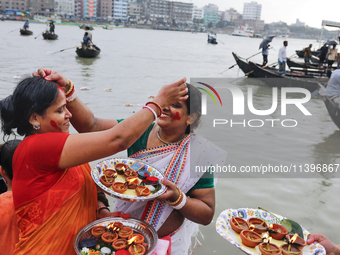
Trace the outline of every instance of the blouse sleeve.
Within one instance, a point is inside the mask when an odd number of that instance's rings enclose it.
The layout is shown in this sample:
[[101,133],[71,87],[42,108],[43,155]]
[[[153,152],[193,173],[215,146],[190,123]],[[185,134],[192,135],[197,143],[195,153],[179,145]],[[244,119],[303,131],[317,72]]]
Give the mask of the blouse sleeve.
[[68,138],[69,134],[65,133],[54,133],[49,133],[41,134],[32,136],[31,139],[32,139],[30,143],[28,155],[32,160],[31,162],[39,168],[39,169],[48,171],[54,169],[59,169],[59,162],[62,151],[67,138]]

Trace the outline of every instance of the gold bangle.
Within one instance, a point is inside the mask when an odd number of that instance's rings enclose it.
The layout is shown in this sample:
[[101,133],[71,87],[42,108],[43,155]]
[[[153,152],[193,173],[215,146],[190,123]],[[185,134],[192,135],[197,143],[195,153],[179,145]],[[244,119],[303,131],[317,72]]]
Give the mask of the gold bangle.
[[175,205],[181,200],[182,196],[182,192],[179,187],[176,186],[176,188],[179,192],[179,196],[177,200],[173,202],[169,201],[170,200],[165,200],[165,202],[171,206]]
[[68,81],[71,85],[70,84],[70,88],[65,94],[65,96],[67,96],[71,93],[74,88],[74,85],[72,81],[68,79]]

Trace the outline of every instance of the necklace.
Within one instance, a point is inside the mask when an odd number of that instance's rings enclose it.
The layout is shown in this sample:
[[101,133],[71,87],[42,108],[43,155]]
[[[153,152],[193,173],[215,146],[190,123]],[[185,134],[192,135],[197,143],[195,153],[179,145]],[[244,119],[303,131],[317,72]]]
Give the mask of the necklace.
[[186,136],[187,135],[183,135],[181,139],[179,141],[175,142],[170,142],[164,141],[160,136],[160,132],[159,134],[160,130],[161,129],[158,129],[157,134],[158,139],[165,144],[178,143],[180,143]]

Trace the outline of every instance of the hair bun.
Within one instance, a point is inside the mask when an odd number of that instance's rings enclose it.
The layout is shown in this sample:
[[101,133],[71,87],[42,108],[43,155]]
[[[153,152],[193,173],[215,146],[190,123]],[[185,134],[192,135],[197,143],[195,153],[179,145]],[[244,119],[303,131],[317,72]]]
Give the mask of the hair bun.
[[0,109],[2,129],[3,132],[8,135],[11,134],[11,129],[14,128],[14,106],[12,98],[12,95],[11,95],[0,101]]

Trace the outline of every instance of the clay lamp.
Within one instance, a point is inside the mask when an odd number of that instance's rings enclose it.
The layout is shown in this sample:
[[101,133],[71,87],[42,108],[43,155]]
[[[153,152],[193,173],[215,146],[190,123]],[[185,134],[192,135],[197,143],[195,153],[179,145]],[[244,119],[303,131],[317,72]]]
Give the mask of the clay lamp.
[[279,224],[274,224],[270,224],[270,225],[268,229],[268,233],[269,231],[270,236],[277,240],[283,240],[286,235],[288,234],[288,230],[286,228]]
[[103,171],[103,174],[107,176],[108,177],[116,178],[117,176],[117,172],[113,169],[107,169]]
[[300,250],[298,246],[291,244],[283,244],[283,246],[282,244],[280,248],[281,250],[283,255],[302,255],[302,251]]
[[115,192],[123,194],[121,193],[124,193],[127,189],[128,188],[127,185],[125,183],[117,182],[115,182],[112,186],[112,188]]
[[123,175],[126,169],[127,171],[128,167],[125,163],[119,163],[115,165],[115,169],[119,175],[120,174]]
[[117,239],[115,240],[114,240],[112,244],[111,244],[114,249],[117,250],[123,250],[127,248],[128,248],[128,244],[126,239]]
[[146,251],[146,249],[143,245],[139,244],[135,244],[131,245],[128,249],[128,250],[130,254],[131,255],[144,255]]
[[123,227],[123,228],[119,230],[118,234],[120,238],[127,239],[131,239],[131,238],[133,234],[133,230],[129,227]]
[[139,181],[137,177],[131,176],[126,178],[126,182],[125,182],[128,187],[128,189],[134,189],[139,185]]
[[253,248],[261,243],[262,243],[262,239],[261,235],[255,232],[254,231],[255,228],[252,224],[249,228],[249,230],[242,230],[240,234],[241,240],[243,245],[244,245],[248,247]]
[[304,249],[302,248],[306,246],[306,241],[302,238],[296,233],[297,234],[290,234],[286,235],[286,240],[288,244],[291,244],[295,246],[300,249]]
[[118,234],[116,232],[110,233],[112,232],[104,232],[106,233],[102,234],[101,238],[105,243],[109,244],[113,243],[118,237]]
[[140,234],[133,234],[132,238],[127,241],[131,242],[132,241],[129,241],[133,239],[133,243],[138,244],[143,244],[144,242],[144,236]]
[[127,177],[137,177],[138,176],[137,172],[136,172],[133,170],[129,170],[131,169],[127,170],[124,172],[124,175]]
[[259,245],[259,249],[262,255],[279,255],[281,254],[281,250],[280,247],[274,244],[270,243],[271,239],[271,237],[269,237],[268,233],[267,233],[263,235],[263,238],[265,238],[261,244]]
[[91,232],[94,237],[96,238],[100,238],[102,234],[106,232],[106,227],[102,226],[94,226],[96,227],[92,228]]
[[111,232],[111,233],[115,232],[119,232],[122,227],[123,229],[123,224],[119,222],[115,222],[111,223],[106,227],[107,231]]
[[255,226],[255,230],[254,231],[261,234],[262,233],[267,232],[268,226],[264,220],[257,218],[249,218],[247,221],[248,225],[253,225]]
[[230,219],[230,224],[232,228],[235,232],[239,233],[243,230],[248,229],[249,225],[248,225],[247,221],[244,220],[244,219],[237,217],[232,217],[231,221]]
[[150,190],[149,190],[148,186],[137,186],[135,190],[137,194],[137,196],[148,196],[150,194]]
[[104,175],[100,177],[100,181],[104,186],[109,187],[113,185],[115,179],[113,177],[107,176],[104,174]]

